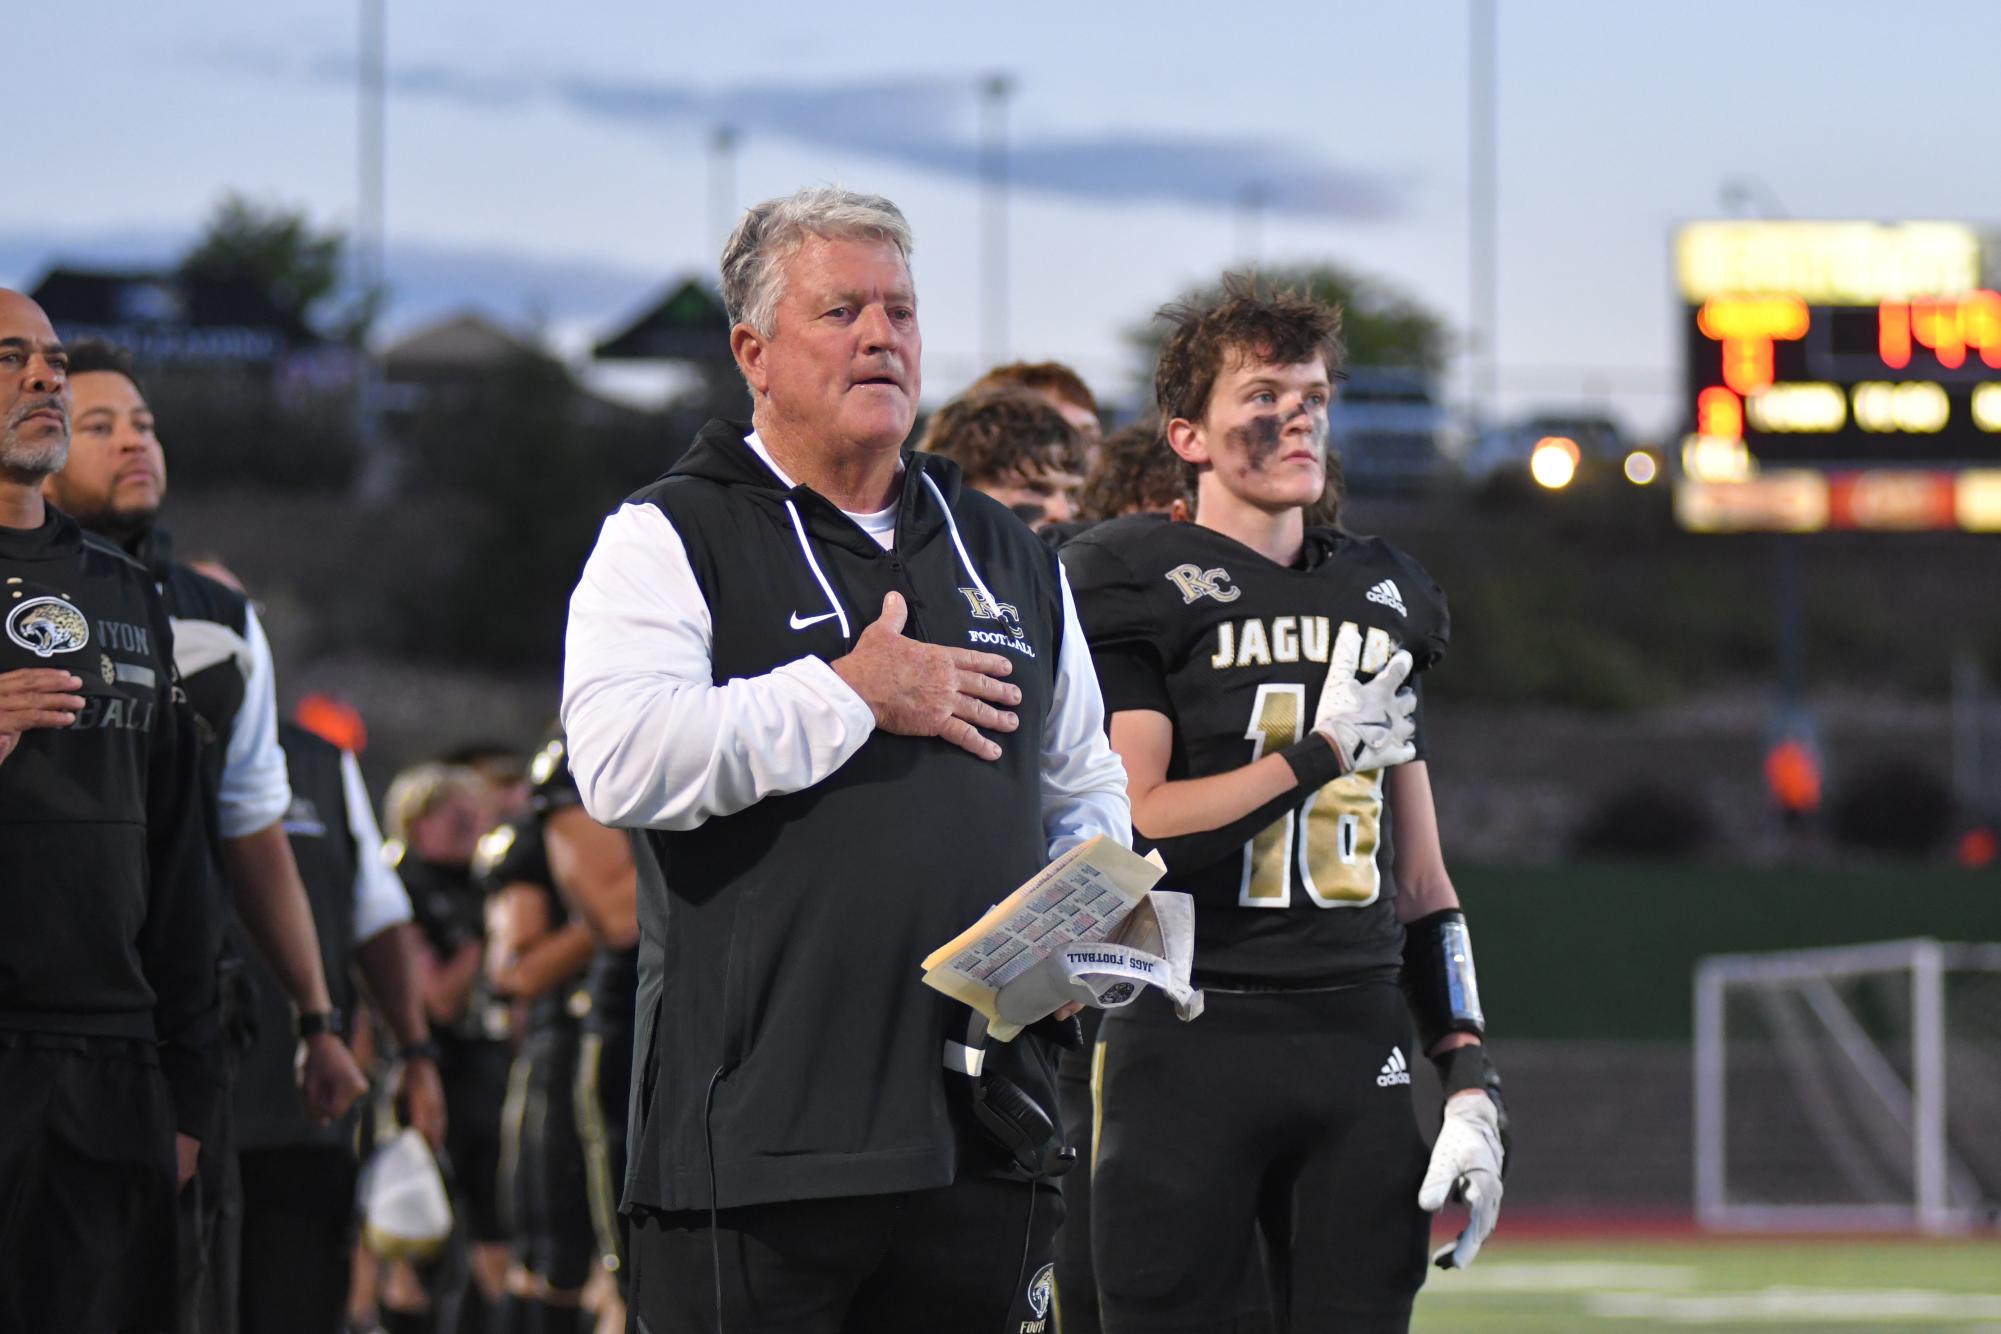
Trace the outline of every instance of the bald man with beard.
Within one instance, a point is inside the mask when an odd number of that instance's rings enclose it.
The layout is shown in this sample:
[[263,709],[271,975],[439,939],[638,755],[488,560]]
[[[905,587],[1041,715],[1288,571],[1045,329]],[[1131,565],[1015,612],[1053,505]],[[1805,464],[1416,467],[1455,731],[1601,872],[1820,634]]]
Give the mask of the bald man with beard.
[[157,1329],[172,1323],[175,1304],[175,1195],[195,1173],[203,1132],[220,1100],[217,1006],[212,960],[221,912],[202,833],[193,721],[175,685],[170,621],[145,569],[44,501],[41,483],[67,459],[71,419],[67,356],[43,310],[26,296],[0,289],[0,771],[0,1268],[0,1329],[17,1330]]

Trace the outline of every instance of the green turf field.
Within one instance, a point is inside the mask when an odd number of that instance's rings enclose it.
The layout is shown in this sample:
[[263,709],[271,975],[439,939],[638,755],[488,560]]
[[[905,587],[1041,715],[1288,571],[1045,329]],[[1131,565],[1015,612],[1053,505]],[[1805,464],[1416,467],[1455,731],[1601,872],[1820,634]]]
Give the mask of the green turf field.
[[1981,1330],[2001,1334],[2001,1238],[1970,1242],[1756,1240],[1626,1241],[1589,1244],[1506,1240],[1504,1235],[1485,1248],[1473,1268],[1463,1273],[1434,1273],[1418,1303],[1414,1330],[1424,1334],[1563,1334],[1573,1331],[1834,1331],[1838,1334],[1902,1334],[1906,1331]]

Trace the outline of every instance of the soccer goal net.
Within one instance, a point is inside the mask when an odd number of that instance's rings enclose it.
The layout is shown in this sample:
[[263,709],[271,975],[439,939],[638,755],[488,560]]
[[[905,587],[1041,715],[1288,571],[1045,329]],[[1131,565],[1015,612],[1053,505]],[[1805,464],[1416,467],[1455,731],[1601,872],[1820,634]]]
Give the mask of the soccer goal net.
[[1878,1229],[1947,1232],[1992,1225],[2001,1217],[2001,946],[1907,940],[1848,947],[1706,957],[1698,963],[1695,981],[1696,1199],[1698,1218],[1707,1227],[1738,1230]]

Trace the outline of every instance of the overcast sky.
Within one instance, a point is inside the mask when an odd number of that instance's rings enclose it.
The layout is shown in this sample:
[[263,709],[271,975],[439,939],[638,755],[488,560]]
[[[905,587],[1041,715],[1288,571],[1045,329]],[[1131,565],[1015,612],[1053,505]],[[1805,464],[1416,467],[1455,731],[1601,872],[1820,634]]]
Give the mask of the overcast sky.
[[[1133,389],[1121,331],[1185,286],[1242,259],[1251,237],[1234,202],[1252,182],[1271,196],[1255,234],[1264,261],[1328,258],[1410,292],[1463,332],[1468,325],[1468,11],[1463,0],[1428,5],[1092,3],[906,7],[878,21],[820,4],[694,5],[598,0],[565,11],[525,0],[438,0],[391,8],[387,236],[398,327],[464,305],[543,324],[570,345],[613,329],[677,275],[715,267],[708,139],[716,123],[737,125],[736,204],[825,180],[890,194],[913,220],[930,399],[952,393],[981,369],[977,86],[993,70],[1013,77],[1010,353],[1069,360],[1115,399]],[[1646,7],[1592,0],[1501,0],[1498,20],[1501,313],[1496,333],[1504,408],[1607,403],[1644,435],[1674,426],[1679,367],[1667,243],[1676,221],[1720,214],[1724,182],[1751,177],[1757,204],[1799,217],[1933,218],[2001,223],[2001,174],[1992,166],[2001,6],[1985,0],[1892,7],[1863,0],[1690,0]],[[226,190],[305,208],[324,225],[351,225],[356,198],[355,7],[206,0],[200,6],[131,4],[55,12],[10,66],[12,186],[0,194],[0,283],[29,284],[53,260],[149,262],[176,254]],[[1468,384],[1461,359],[1447,386],[1457,401]]]

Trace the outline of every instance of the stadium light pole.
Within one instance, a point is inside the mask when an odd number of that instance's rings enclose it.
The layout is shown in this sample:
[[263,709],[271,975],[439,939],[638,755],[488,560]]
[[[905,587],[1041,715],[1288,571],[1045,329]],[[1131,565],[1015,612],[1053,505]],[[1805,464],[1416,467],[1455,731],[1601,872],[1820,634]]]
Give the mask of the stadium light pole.
[[709,184],[709,210],[714,252],[719,255],[735,223],[737,193],[736,182],[736,157],[738,146],[738,133],[735,127],[725,124],[715,127],[710,138]]
[[983,263],[981,360],[983,371],[1007,359],[1009,346],[1008,164],[1007,103],[1013,91],[1013,80],[1003,73],[989,75],[981,84],[982,126],[980,159],[982,188],[982,241]]
[[1498,119],[1495,0],[1470,0],[1468,106],[1469,178],[1469,309],[1472,319],[1470,381],[1473,432],[1476,437],[1492,417],[1496,398],[1498,285],[1497,198]]
[[[365,310],[372,308],[383,292],[386,179],[386,0],[359,0],[358,115],[358,161],[355,272]],[[362,499],[382,499],[394,488],[394,470],[382,433],[380,417],[382,369],[364,328],[357,347],[356,394],[357,429],[363,462],[356,485]]]

